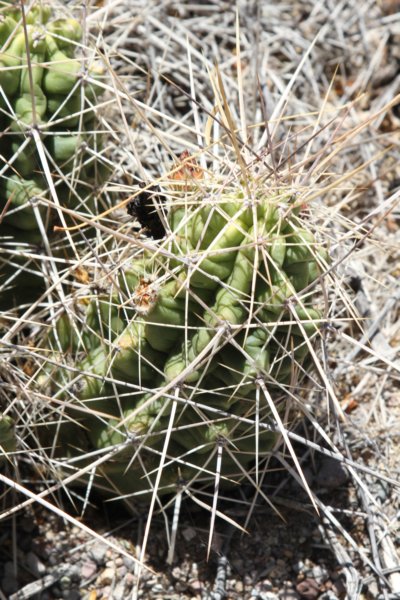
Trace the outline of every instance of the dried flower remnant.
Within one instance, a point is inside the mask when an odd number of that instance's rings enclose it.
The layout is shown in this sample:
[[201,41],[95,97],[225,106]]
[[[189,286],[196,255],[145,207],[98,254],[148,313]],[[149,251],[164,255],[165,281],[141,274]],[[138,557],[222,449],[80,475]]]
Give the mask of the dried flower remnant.
[[[165,201],[159,186],[154,185],[149,188],[144,189],[132,200],[128,203],[127,208],[128,214],[135,218],[144,230],[144,233],[157,240],[163,238],[165,234],[165,228],[159,214]],[[145,184],[141,184],[140,187],[145,187]]]

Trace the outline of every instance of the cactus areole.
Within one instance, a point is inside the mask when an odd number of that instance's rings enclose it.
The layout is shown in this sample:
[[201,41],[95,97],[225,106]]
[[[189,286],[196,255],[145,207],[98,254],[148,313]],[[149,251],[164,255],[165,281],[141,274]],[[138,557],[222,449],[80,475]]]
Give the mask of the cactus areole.
[[65,461],[71,456],[75,465],[87,466],[100,451],[106,458],[96,469],[92,483],[108,495],[138,495],[143,498],[156,487],[159,495],[175,492],[177,484],[196,489],[218,482],[221,489],[249,480],[260,468],[277,440],[280,425],[276,415],[289,428],[291,416],[287,401],[296,394],[300,382],[306,381],[310,366],[310,350],[320,334],[320,296],[317,291],[328,257],[290,193],[284,189],[263,189],[249,181],[246,186],[228,189],[201,181],[168,194],[168,201],[159,207],[166,233],[162,240],[146,240],[139,251],[132,240],[132,259],[121,266],[106,292],[90,292],[61,314],[50,337],[46,338],[46,358],[39,381],[52,394],[67,400],[62,422],[49,423],[49,432],[57,431],[54,446]]

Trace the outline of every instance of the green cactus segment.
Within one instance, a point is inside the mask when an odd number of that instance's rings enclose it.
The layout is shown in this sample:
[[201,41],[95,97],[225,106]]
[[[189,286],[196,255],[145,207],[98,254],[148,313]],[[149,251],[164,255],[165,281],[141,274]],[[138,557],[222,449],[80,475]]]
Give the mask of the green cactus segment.
[[162,361],[158,354],[151,346],[145,337],[145,324],[135,321],[127,326],[127,328],[116,341],[116,351],[113,356],[111,367],[113,376],[118,380],[134,383],[138,381],[149,381],[155,377],[157,365]]
[[14,422],[12,418],[8,415],[4,415],[0,413],[0,465],[6,457],[8,453],[16,451],[16,440],[14,428]]
[[21,77],[21,65],[22,55],[25,50],[25,38],[23,33],[18,33],[13,39],[5,51],[0,53],[0,85],[2,88],[5,95],[10,98],[14,96],[19,89]]
[[151,347],[156,350],[163,352],[168,352],[182,336],[185,325],[188,321],[186,312],[184,299],[175,297],[177,285],[175,280],[166,284],[160,291],[156,300],[146,315],[146,319],[145,336]]
[[44,197],[44,191],[35,180],[21,180],[17,175],[13,175],[6,180],[4,192],[8,205],[3,221],[6,224],[13,225],[17,223],[19,229],[27,231],[33,231],[37,230],[37,220],[33,208],[33,203],[37,204],[39,213],[44,221],[46,214],[46,207],[39,204],[40,198]]
[[104,390],[105,382],[103,378],[107,375],[108,359],[106,350],[101,346],[93,349],[89,353],[79,364],[79,368],[83,375],[80,379],[80,387],[79,396],[81,400],[85,400],[94,399],[102,395]]
[[70,93],[76,83],[82,67],[79,60],[70,58],[62,51],[58,47],[55,38],[48,36],[46,37],[47,51],[47,61],[50,63],[43,77],[43,89],[46,94],[59,94],[66,95]]
[[[67,177],[73,169],[73,181],[81,180],[93,187],[107,176],[102,170],[80,165],[91,155],[91,150],[101,151],[101,141],[94,124],[96,98],[102,91],[98,82],[104,73],[102,67],[79,58],[82,27],[76,20],[55,18],[51,5],[37,2],[26,13],[26,29],[23,25],[20,8],[11,4],[0,9],[0,75],[2,124],[4,132],[2,150],[3,162],[9,165],[0,182],[0,213],[8,201],[9,184],[4,182],[19,178],[21,189],[30,189],[32,180],[44,191],[49,187],[36,142],[38,135],[44,145],[50,173],[57,173],[57,196],[62,199],[67,197],[68,184],[60,181],[60,173]],[[28,219],[28,211],[8,211],[7,223],[18,229],[32,229],[35,222],[33,215]],[[52,222],[56,217],[56,211],[47,217],[46,226],[50,235]],[[74,204],[67,201],[68,208],[77,208]],[[37,135],[32,135],[34,127]],[[18,197],[14,202],[20,204]],[[80,161],[74,160],[79,155]]]
[[11,36],[13,31],[17,25],[15,20],[9,16],[0,15],[0,43],[2,47]]
[[[212,341],[215,331],[215,327],[219,324],[227,323],[231,325],[237,325],[244,322],[246,314],[246,301],[249,295],[253,271],[258,268],[250,258],[255,254],[254,249],[244,248],[236,252],[235,260],[232,266],[230,275],[225,286],[220,288],[216,294],[215,303],[211,310],[205,314],[205,321],[208,327],[202,327],[194,335],[188,346],[185,344],[180,355],[171,357],[167,362],[164,370],[167,381],[173,381],[190,364],[194,362],[198,356]],[[191,371],[186,379],[192,382],[197,380],[201,375],[201,371]]]
[[[104,75],[103,67],[83,56],[81,24],[72,18],[58,18],[53,5],[37,1],[24,6],[26,26],[23,22],[20,3],[2,3],[0,10],[0,118],[2,133],[2,171],[0,179],[0,213],[4,216],[2,227],[7,229],[8,253],[1,258],[0,301],[2,308],[19,311],[22,297],[34,300],[47,289],[45,283],[49,276],[48,258],[66,259],[70,252],[70,234],[54,234],[54,225],[61,225],[59,207],[84,213],[87,218],[98,213],[101,186],[110,174],[109,168],[99,157],[103,150],[102,136],[98,131],[96,116],[97,99],[102,93],[101,79]],[[89,350],[94,344],[83,333],[77,341],[77,348]],[[94,229],[85,229],[85,240],[94,234]],[[64,218],[69,226],[72,220],[69,212],[65,211]],[[49,255],[42,258],[30,258],[29,254]],[[78,243],[81,231],[71,235]],[[54,184],[54,189],[49,180],[50,176]]]
[[83,136],[80,134],[71,135],[67,134],[65,135],[55,135],[51,136],[47,145],[52,155],[57,163],[62,163],[69,160],[77,154],[83,141]]
[[64,52],[67,56],[72,57],[77,45],[80,43],[83,33],[79,22],[71,18],[64,19],[57,19],[48,24],[47,30],[55,40],[60,51]]
[[[161,480],[160,493],[173,491],[173,485],[181,478],[203,482],[212,481],[216,466],[217,448],[222,447],[221,486],[243,479],[240,468],[247,470],[255,460],[256,446],[260,457],[266,454],[276,441],[276,434],[255,424],[274,424],[268,403],[259,398],[259,384],[262,379],[272,394],[278,395],[298,384],[310,367],[310,346],[319,335],[322,316],[317,304],[316,284],[329,258],[305,223],[301,222],[286,195],[258,197],[252,204],[241,191],[206,200],[195,193],[174,201],[167,215],[167,235],[153,253],[147,248],[121,268],[114,288],[75,309],[77,320],[73,323],[65,313],[58,321],[52,345],[53,352],[63,352],[81,373],[80,386],[76,387],[76,373],[63,372],[59,386],[76,397],[80,435],[86,436],[87,451],[123,446],[119,453],[101,467],[95,479],[102,490],[109,483],[117,493],[135,493],[150,490],[155,481],[167,430],[171,433]],[[90,415],[85,408],[104,412],[111,417]],[[177,397],[176,413],[170,411]]]
[[83,100],[88,100],[88,93],[90,89],[87,85],[85,88],[85,94],[82,99],[79,86],[72,94],[65,95],[59,94],[47,95],[47,113],[52,122],[58,122],[69,134],[71,130],[76,129],[81,121],[86,125],[94,118],[94,112],[90,110],[83,104]]

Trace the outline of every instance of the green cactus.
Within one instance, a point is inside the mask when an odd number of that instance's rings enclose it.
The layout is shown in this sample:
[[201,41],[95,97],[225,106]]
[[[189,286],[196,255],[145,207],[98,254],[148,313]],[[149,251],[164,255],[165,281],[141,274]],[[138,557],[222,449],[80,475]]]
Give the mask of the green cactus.
[[[144,250],[119,272],[118,280],[110,292],[80,305],[79,323],[75,309],[61,315],[52,334],[43,341],[60,367],[45,384],[51,393],[63,387],[63,393],[76,397],[66,435],[59,429],[59,450],[64,457],[75,454],[70,439],[71,428],[76,427],[78,436],[85,438],[85,453],[122,444],[123,448],[97,471],[95,482],[103,491],[119,494],[143,493],[154,485],[167,430],[171,432],[158,493],[170,493],[181,480],[211,481],[215,472],[217,447],[225,445],[230,451],[223,451],[221,486],[228,486],[244,477],[241,471],[250,468],[255,456],[256,438],[260,457],[269,452],[277,436],[265,426],[256,431],[255,418],[265,424],[274,425],[268,403],[255,401],[260,391],[260,379],[276,397],[306,376],[310,361],[309,345],[318,337],[322,316],[318,306],[317,282],[327,264],[328,255],[311,231],[311,226],[299,216],[299,210],[288,193],[259,192],[253,202],[248,201],[244,190],[216,193],[205,199],[201,193],[192,190],[181,200],[179,194],[170,204],[167,219],[169,229],[163,241],[154,245],[154,251]],[[73,373],[61,365],[65,362],[75,366]],[[81,373],[80,384],[76,386],[76,372]],[[175,398],[177,402],[175,416],[172,410]]]
[[3,462],[9,452],[14,452],[16,448],[16,439],[14,429],[14,421],[10,416],[6,415],[0,413],[0,464]]
[[[72,18],[57,18],[50,4],[36,2],[26,13],[26,28],[24,28],[20,8],[12,3],[2,3],[0,10],[0,120],[2,131],[2,145],[0,171],[0,209],[7,227],[7,234],[14,239],[16,255],[20,244],[26,241],[25,231],[36,231],[41,239],[43,231],[51,241],[53,225],[59,218],[54,206],[54,199],[48,181],[48,172],[52,175],[59,204],[75,211],[81,206],[87,211],[94,209],[93,191],[108,175],[107,169],[93,168],[93,152],[101,151],[101,139],[96,131],[95,112],[96,97],[102,93],[101,86],[92,82],[103,78],[103,68],[96,63],[86,70],[86,63],[80,59],[78,53],[82,32],[80,24]],[[76,199],[71,186],[75,187],[75,181],[92,189],[92,194],[85,201]],[[10,273],[5,260],[2,274],[6,280]],[[44,154],[48,164],[47,176],[44,164]],[[24,286],[24,277],[19,277],[19,283]],[[38,137],[43,151],[39,154]],[[91,82],[86,81],[85,68]],[[35,277],[39,284],[41,277]]]
[[[22,179],[16,175],[12,175],[6,180],[5,191],[9,200],[9,207],[4,218],[4,223],[12,225],[18,220],[18,226],[20,230],[33,231],[37,229],[37,222],[31,206],[31,202],[39,201],[40,197],[44,195],[44,190],[38,186],[41,183],[33,180]],[[47,208],[39,205],[39,211],[44,219]]]

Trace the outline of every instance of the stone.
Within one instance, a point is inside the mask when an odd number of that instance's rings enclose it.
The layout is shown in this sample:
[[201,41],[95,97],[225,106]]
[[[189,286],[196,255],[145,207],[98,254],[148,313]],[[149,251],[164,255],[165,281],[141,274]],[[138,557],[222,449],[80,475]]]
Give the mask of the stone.
[[330,457],[323,457],[321,460],[316,477],[316,482],[318,486],[330,490],[335,489],[345,484],[348,479],[348,473],[340,462]]
[[307,574],[310,578],[311,579],[315,580],[318,585],[321,586],[324,582],[328,580],[329,576],[329,574],[325,568],[319,565],[315,565]]
[[100,542],[97,542],[93,544],[88,553],[88,556],[96,562],[99,566],[104,564],[108,547],[104,544]]
[[126,598],[126,594],[125,583],[121,582],[116,585],[116,586],[113,591],[112,596],[113,600],[123,600]]
[[338,596],[331,590],[328,590],[318,597],[318,600],[339,600]]
[[290,582],[285,582],[283,586],[283,588],[279,593],[278,598],[279,596],[279,600],[299,600],[299,595]]
[[316,581],[312,579],[308,578],[297,584],[296,589],[302,600],[316,600],[320,593],[320,588]]
[[193,538],[197,536],[197,533],[195,529],[191,527],[185,527],[182,531],[182,536],[184,537],[185,541],[190,542]]
[[134,570],[135,568],[135,564],[136,564],[134,559],[129,557],[123,556],[123,562],[125,566],[130,572]]
[[72,582],[71,583],[71,579],[68,575],[64,575],[60,578],[59,582],[59,586],[60,586],[62,590],[70,590]]
[[104,569],[97,579],[96,581],[97,585],[104,586],[110,585],[115,579],[116,575],[116,573],[115,569],[111,567],[106,567],[108,568]]
[[97,569],[97,565],[94,561],[90,560],[85,560],[81,566],[80,574],[81,578],[83,581],[91,579],[96,573]]
[[25,556],[25,565],[35,578],[40,578],[45,574],[46,570],[45,566],[34,552],[30,551]]

